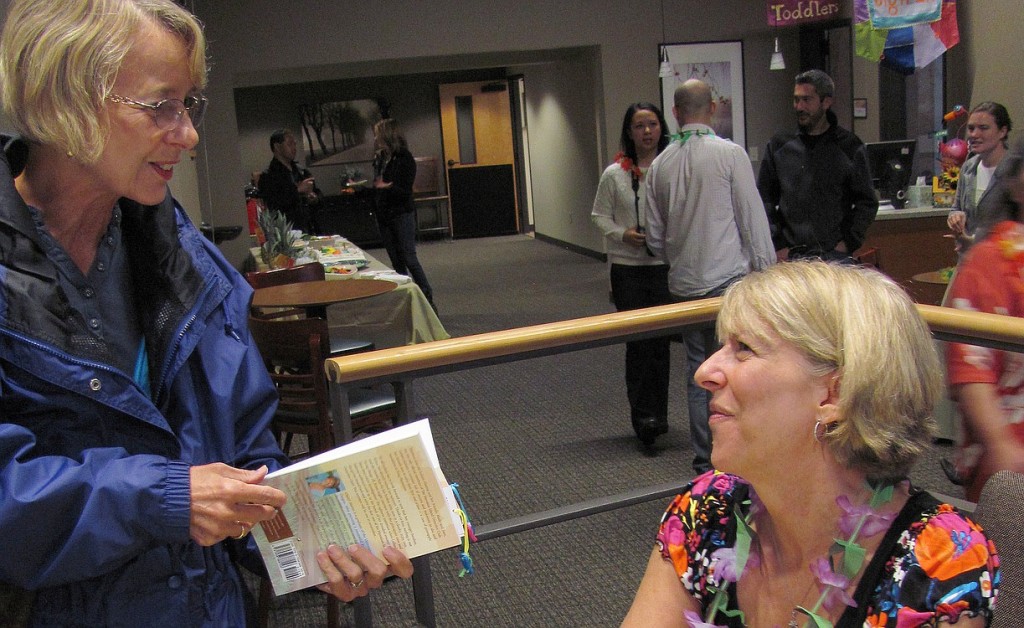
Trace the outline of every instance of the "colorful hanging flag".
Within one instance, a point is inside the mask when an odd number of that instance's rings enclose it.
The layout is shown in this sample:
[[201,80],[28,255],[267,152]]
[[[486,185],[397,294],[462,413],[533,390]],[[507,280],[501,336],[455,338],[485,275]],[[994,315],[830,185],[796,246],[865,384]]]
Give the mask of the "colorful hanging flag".
[[942,3],[941,18],[935,22],[888,30],[882,62],[895,69],[906,72],[911,72],[916,68],[923,68],[938,58],[947,50],[959,42],[959,36],[955,0],[947,0]]
[[920,68],[925,67],[959,42],[959,34],[955,0],[947,0],[943,2],[940,21],[914,26],[914,49],[915,67]]
[[924,68],[960,41],[956,13],[956,0],[942,0],[940,19],[933,22],[898,28],[877,28],[871,19],[871,7],[883,0],[854,0],[854,29],[856,54],[874,61],[879,61],[902,72],[912,72],[916,68]]
[[870,0],[869,5],[871,22],[874,28],[898,28],[933,22],[941,18],[943,0]]
[[855,50],[856,54],[878,63],[883,55],[888,32],[888,29],[877,29],[872,26],[868,4],[871,0],[854,0],[854,16],[853,23]]

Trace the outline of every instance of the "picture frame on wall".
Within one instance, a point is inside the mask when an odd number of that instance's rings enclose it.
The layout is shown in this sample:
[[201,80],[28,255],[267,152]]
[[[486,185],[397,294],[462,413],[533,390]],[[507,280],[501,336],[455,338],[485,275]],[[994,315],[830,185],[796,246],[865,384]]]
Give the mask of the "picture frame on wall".
[[853,117],[856,119],[866,119],[868,116],[868,107],[866,98],[853,98]]
[[372,161],[374,153],[372,126],[382,117],[378,101],[371,99],[308,103],[300,106],[300,119],[302,131],[302,145],[305,151],[307,166],[313,167]]
[[666,59],[672,70],[671,75],[661,77],[661,101],[670,133],[678,133],[678,125],[672,114],[675,89],[686,80],[696,78],[708,83],[717,106],[711,125],[717,135],[728,139],[745,148],[745,109],[743,55],[743,41],[721,41],[715,42],[659,44],[659,64]]

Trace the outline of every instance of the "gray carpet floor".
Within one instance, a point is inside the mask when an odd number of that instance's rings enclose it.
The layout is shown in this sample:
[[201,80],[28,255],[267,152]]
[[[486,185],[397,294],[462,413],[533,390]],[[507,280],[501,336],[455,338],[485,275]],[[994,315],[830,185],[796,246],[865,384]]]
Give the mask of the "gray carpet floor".
[[[424,378],[415,382],[416,415],[429,417],[442,467],[449,481],[458,482],[472,520],[477,526],[638,488],[692,478],[685,400],[685,356],[681,346],[673,344],[669,433],[659,439],[657,457],[643,456],[630,427],[622,369],[624,346],[617,345]],[[625,615],[650,553],[658,520],[668,500],[655,501],[481,543],[471,548],[476,573],[460,578],[457,550],[443,551],[430,557],[437,626],[617,626]],[[441,320],[453,337],[611,312],[605,263],[523,235],[506,237],[420,243],[417,251],[433,286]],[[376,626],[416,626],[410,583],[395,579],[371,595]],[[322,595],[299,593],[275,599],[271,620],[273,626],[325,626]],[[960,497],[960,489],[946,481],[937,460],[949,454],[949,445],[939,443],[911,476],[917,486]],[[370,252],[386,262],[383,249]],[[345,609],[346,621],[353,622],[350,609]]]

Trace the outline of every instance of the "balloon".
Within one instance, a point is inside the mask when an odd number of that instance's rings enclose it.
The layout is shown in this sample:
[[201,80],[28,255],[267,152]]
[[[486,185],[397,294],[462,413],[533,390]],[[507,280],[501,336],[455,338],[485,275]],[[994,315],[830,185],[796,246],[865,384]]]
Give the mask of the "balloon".
[[939,142],[939,152],[943,160],[951,162],[957,165],[961,165],[966,159],[968,152],[968,145],[964,140],[958,138],[945,142]]

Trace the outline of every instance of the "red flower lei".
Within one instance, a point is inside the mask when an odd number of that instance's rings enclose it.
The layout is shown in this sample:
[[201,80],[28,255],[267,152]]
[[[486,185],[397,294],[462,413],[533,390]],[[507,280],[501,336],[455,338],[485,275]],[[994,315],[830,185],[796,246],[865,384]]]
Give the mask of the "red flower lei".
[[995,239],[1000,251],[1005,258],[1015,264],[1018,270],[1024,267],[1024,232],[1019,222],[1006,220],[993,228]]
[[615,157],[615,161],[627,172],[631,172],[634,177],[638,179],[642,179],[643,173],[639,167],[623,152],[619,152]]

